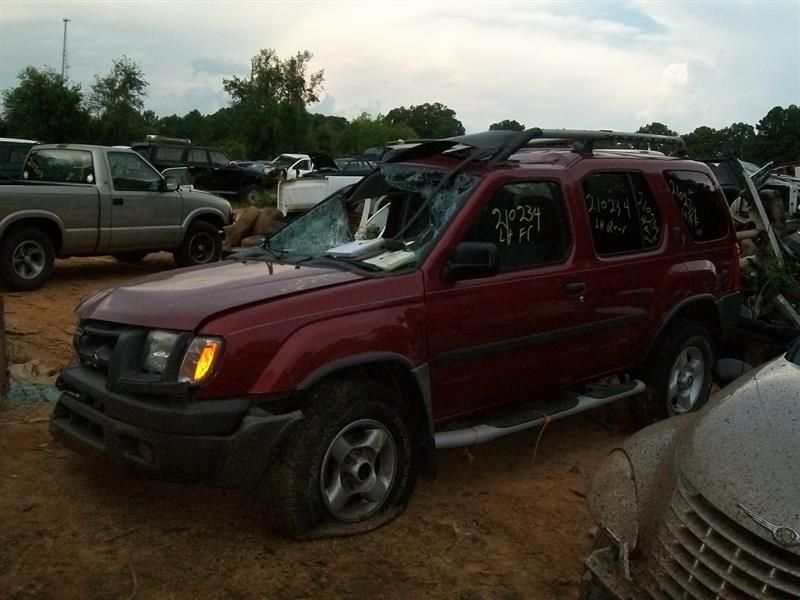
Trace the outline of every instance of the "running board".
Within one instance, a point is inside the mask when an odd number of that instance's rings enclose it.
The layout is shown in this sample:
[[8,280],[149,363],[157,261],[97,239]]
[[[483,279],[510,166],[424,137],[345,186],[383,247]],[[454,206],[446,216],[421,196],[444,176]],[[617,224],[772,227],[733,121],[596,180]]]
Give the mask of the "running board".
[[639,394],[645,391],[646,387],[642,381],[634,380],[627,383],[623,391],[612,394],[576,395],[570,408],[549,414],[545,417],[543,413],[539,417],[509,426],[500,426],[484,423],[462,429],[448,430],[435,433],[434,439],[436,449],[444,449],[476,445],[538,426],[548,420],[555,420],[583,412],[595,409],[609,403]]

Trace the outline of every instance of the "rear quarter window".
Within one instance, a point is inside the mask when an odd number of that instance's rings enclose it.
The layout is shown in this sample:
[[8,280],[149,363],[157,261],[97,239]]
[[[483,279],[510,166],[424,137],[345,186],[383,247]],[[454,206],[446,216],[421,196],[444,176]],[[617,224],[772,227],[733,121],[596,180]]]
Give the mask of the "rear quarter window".
[[59,149],[51,149],[33,150],[27,160],[23,169],[23,179],[34,181],[39,181],[69,183],[94,183],[94,171],[92,155],[90,151],[58,148]]
[[665,176],[668,187],[681,215],[683,221],[693,240],[702,242],[720,239],[728,233],[728,223],[725,212],[727,208],[723,208],[720,195],[716,190],[712,181],[706,174],[694,171],[666,171]]

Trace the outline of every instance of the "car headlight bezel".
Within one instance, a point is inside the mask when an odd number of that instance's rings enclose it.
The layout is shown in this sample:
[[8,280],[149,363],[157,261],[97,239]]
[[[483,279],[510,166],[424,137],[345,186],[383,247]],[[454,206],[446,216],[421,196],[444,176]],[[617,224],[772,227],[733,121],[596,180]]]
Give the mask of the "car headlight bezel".
[[181,384],[196,385],[209,380],[216,370],[223,347],[223,339],[217,336],[196,336],[190,333],[164,330],[150,330],[147,335],[143,344],[140,365],[142,371],[159,376],[165,383],[169,380]]
[[612,451],[602,464],[592,480],[587,493],[587,503],[591,514],[596,523],[607,532],[614,541],[625,546],[628,552],[633,551],[638,543],[639,528],[638,497],[633,466],[627,454],[621,448]]

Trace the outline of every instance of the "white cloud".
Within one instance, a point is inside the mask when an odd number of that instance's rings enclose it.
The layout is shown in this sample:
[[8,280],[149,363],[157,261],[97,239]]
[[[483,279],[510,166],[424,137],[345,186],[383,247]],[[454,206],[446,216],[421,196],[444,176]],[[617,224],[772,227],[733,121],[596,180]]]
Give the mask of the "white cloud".
[[481,130],[499,119],[514,118],[530,126],[632,128],[656,119],[684,133],[704,124],[721,127],[738,120],[754,123],[773,106],[800,102],[800,2],[624,2],[620,3],[504,2],[339,2],[335,3],[241,2],[84,2],[35,3],[4,0],[0,1],[0,89],[14,86],[16,73],[27,64],[60,66],[62,16],[71,17],[69,42],[71,77],[88,88],[93,74],[108,71],[112,58],[126,54],[141,64],[151,85],[146,105],[160,114],[185,113],[195,107],[206,113],[226,104],[228,98],[222,89],[222,77],[246,73],[250,58],[261,48],[274,47],[282,57],[307,48],[315,55],[311,69],[325,68],[325,88],[319,110],[351,117],[364,112],[386,112],[396,106],[438,101],[454,109],[469,131]]

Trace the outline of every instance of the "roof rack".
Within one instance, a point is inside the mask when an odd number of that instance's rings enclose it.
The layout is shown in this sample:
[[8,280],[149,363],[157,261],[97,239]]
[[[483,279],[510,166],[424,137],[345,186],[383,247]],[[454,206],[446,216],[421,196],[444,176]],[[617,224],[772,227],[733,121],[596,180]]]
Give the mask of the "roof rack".
[[596,141],[637,142],[642,142],[677,145],[679,155],[686,155],[685,141],[679,136],[669,136],[653,134],[623,132],[608,130],[579,130],[557,129],[543,129],[536,127],[519,133],[514,139],[503,145],[502,149],[493,157],[489,164],[495,166],[505,161],[523,147],[547,144],[573,142],[573,151],[583,154],[591,155]]
[[189,138],[180,138],[164,136],[159,134],[147,134],[145,138],[147,142],[168,143],[182,144],[191,145],[192,143]]

